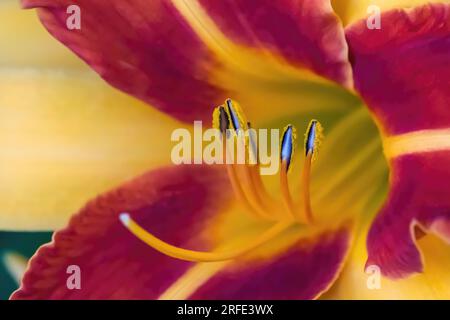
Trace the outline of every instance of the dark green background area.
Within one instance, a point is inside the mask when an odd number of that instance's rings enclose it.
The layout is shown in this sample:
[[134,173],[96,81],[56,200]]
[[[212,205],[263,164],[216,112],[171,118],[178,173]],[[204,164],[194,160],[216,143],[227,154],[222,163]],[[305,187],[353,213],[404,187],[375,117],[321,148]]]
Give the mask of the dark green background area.
[[32,256],[39,246],[40,246],[51,241],[52,232],[0,232],[0,300],[8,299],[10,295],[18,286],[14,279],[10,275],[3,263],[3,254],[6,252],[15,252],[28,258]]

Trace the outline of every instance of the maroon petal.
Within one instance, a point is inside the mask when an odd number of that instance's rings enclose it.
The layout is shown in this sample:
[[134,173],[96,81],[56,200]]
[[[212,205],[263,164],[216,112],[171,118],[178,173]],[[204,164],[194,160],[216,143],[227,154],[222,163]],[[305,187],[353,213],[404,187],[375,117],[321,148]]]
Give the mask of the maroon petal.
[[280,1],[264,0],[226,0],[218,1],[200,0],[201,5],[214,20],[224,34],[236,43],[258,49],[263,49],[283,58],[291,64],[309,69],[325,77],[347,86],[351,86],[351,68],[348,62],[347,54],[348,52],[342,25],[333,11],[329,0],[284,0]]
[[343,267],[351,242],[351,229],[347,224],[335,230],[324,232],[314,237],[299,240],[291,246],[287,251],[275,256],[232,264],[222,269],[191,295],[189,299],[277,299],[314,299],[327,290],[334,282]]
[[22,0],[25,8],[38,8],[40,18],[50,33],[72,50],[84,60],[107,81],[114,86],[147,102],[179,119],[187,121],[198,120],[210,120],[211,107],[220,103],[225,99],[226,94],[209,82],[209,70],[217,63],[213,55],[199,38],[170,1],[154,0],[115,0],[103,1],[81,0],[75,1],[81,11],[81,30],[68,30],[66,23],[68,17],[67,8],[75,2],[67,0]]
[[416,237],[426,232],[431,232],[441,237],[450,244],[450,172],[449,168],[450,160],[450,150],[430,153],[407,155],[392,160],[391,183],[391,189],[387,202],[373,224],[367,240],[369,256],[367,265],[375,264],[379,266],[383,274],[392,278],[404,277],[415,272],[420,272],[424,269],[421,255],[415,243]]
[[425,129],[449,128],[450,124],[450,92],[449,88],[450,78],[450,5],[442,4],[425,5],[412,10],[396,10],[387,12],[381,16],[382,26],[380,30],[368,30],[365,19],[352,25],[345,31],[350,49],[350,56],[353,67],[355,86],[379,121],[384,132],[387,136]]
[[[190,166],[181,166],[154,171],[136,179],[92,201],[73,218],[66,229],[55,233],[53,242],[40,248],[32,259],[23,280],[21,288],[12,295],[13,299],[155,299],[174,281],[191,267],[193,263],[172,259],[152,249],[132,235],[119,221],[118,217],[121,212],[128,212],[144,227],[159,237],[173,244],[199,250],[209,249],[202,232],[230,198],[222,190],[230,187],[221,172],[210,167]],[[70,275],[66,272],[69,265],[78,265],[81,270],[81,290],[69,290],[65,284]]]
[[[11,299],[145,299],[168,298],[179,283],[188,280],[176,294],[182,298],[226,298],[279,299],[283,298],[308,299],[316,297],[329,288],[341,270],[350,246],[351,224],[337,225],[334,230],[312,232],[306,239],[301,233],[290,233],[296,237],[286,244],[283,235],[273,239],[271,243],[243,257],[225,262],[197,264],[170,258],[152,249],[131,234],[119,221],[119,213],[128,212],[142,226],[160,238],[175,245],[196,250],[213,250],[218,244],[216,234],[222,232],[220,226],[228,224],[225,211],[231,202],[227,192],[230,188],[220,169],[200,166],[182,166],[157,170],[134,180],[92,201],[73,218],[66,229],[55,233],[53,242],[40,248],[32,259],[19,289],[12,295]],[[72,275],[67,273],[68,266],[77,265],[81,271],[81,289],[68,289],[66,280]],[[233,229],[243,228],[242,219],[231,219]],[[200,268],[202,272],[194,276],[190,273]]]
[[[298,83],[296,68],[305,68],[347,86],[351,86],[352,78],[343,29],[328,0],[242,1],[205,1],[196,7],[195,3],[157,0],[119,0],[101,1],[81,0],[75,1],[81,10],[81,29],[69,30],[67,26],[67,8],[75,2],[68,0],[21,0],[25,8],[37,8],[42,22],[52,35],[71,49],[112,85],[183,121],[201,120],[210,122],[212,107],[221,103],[229,96],[255,96],[267,94],[267,77],[271,80],[272,72],[282,71],[283,79]],[[205,39],[205,34],[213,33],[211,29],[222,31],[226,42],[232,44],[234,54],[217,52],[217,39]],[[260,69],[261,65],[273,71],[250,72],[251,78],[246,80],[249,70],[236,73],[235,65],[245,65],[245,69]],[[274,77],[272,88],[280,87],[280,78]],[[204,18],[209,22],[213,18],[212,26],[202,23]],[[252,58],[248,60],[242,57],[251,53]],[[288,74],[295,74],[294,80],[289,80]],[[257,60],[259,64],[252,66],[251,62]],[[256,85],[245,86],[246,82],[251,82]],[[261,108],[250,104],[249,108]]]
[[420,253],[415,244],[416,237],[426,232],[433,232],[448,242],[449,236],[450,206],[450,157],[449,144],[445,142],[445,134],[450,126],[450,4],[430,4],[410,10],[396,10],[385,13],[381,16],[382,25],[381,30],[368,30],[365,21],[358,22],[347,29],[346,33],[349,44],[356,87],[375,116],[384,136],[386,153],[390,157],[391,177],[391,189],[386,203],[374,223],[368,238],[369,264],[377,264],[385,275],[394,278],[404,277],[414,272],[421,272],[423,265]]

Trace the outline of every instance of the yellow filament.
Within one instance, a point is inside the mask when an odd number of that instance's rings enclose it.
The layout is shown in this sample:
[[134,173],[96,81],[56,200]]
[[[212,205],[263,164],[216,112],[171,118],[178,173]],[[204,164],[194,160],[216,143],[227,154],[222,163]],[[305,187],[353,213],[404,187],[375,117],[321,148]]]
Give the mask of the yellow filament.
[[282,161],[282,163],[280,173],[280,186],[283,202],[289,217],[295,217],[295,209],[291,195],[289,189],[287,174],[287,163],[286,161]]
[[308,133],[309,133],[314,122],[316,123],[315,128],[315,133],[314,144],[312,149],[313,151],[311,155],[311,160],[314,161],[316,160],[318,152],[321,147],[323,139],[324,139],[323,128],[320,122],[316,120],[311,120],[308,126],[308,128],[305,134],[305,138],[304,145],[308,144],[307,143],[308,137]]
[[302,214],[308,223],[313,223],[313,217],[311,208],[310,195],[310,182],[311,164],[313,155],[310,150],[306,156],[301,179],[301,194],[302,198],[303,210]]
[[239,202],[241,202],[244,207],[245,207],[246,211],[250,212],[253,216],[257,217],[261,217],[258,211],[254,208],[248,200],[238,180],[236,170],[235,172],[234,165],[226,165],[228,176],[233,190]]
[[[262,183],[258,174],[259,181],[254,175],[254,169],[257,165],[252,166],[245,164],[243,165],[231,165],[231,169],[227,169],[234,190],[238,198],[246,207],[250,211],[257,217],[271,220],[275,220],[273,216],[267,210],[266,202],[264,200],[263,195],[267,194],[263,188]],[[232,151],[227,143],[230,139],[243,139],[244,146],[246,151],[251,152],[250,142],[250,138],[249,134],[243,135],[241,129],[246,130],[251,129],[250,124],[248,123],[240,105],[235,101],[228,99],[223,107],[228,116],[228,120],[233,118],[231,110],[226,106],[229,100],[233,111],[233,112],[239,123],[239,130],[231,137],[227,138],[223,138],[222,142],[224,150],[228,154]],[[213,126],[217,128],[220,126],[220,109],[216,108],[213,114]],[[234,157],[229,156],[230,159],[234,159]],[[243,188],[243,183],[246,186]],[[250,162],[250,155],[248,159]]]
[[273,208],[274,206],[274,201],[270,194],[267,191],[262,181],[261,176],[259,172],[260,166],[259,168],[259,164],[250,167],[250,172],[252,181],[255,191],[258,195],[258,197],[266,208]]
[[[247,192],[251,195],[250,200],[243,188],[239,178],[239,174],[237,170],[237,165],[231,164],[226,164],[228,176],[234,192],[239,201],[243,204],[247,212],[249,212],[255,217],[260,218],[267,219],[271,216],[263,208],[259,206],[258,202],[254,200],[255,194],[256,191],[252,187],[246,188]],[[223,137],[223,146],[224,154],[228,154],[231,152],[227,146],[225,137]]]
[[121,214],[120,218],[125,227],[138,238],[154,249],[170,257],[182,260],[196,262],[213,262],[234,259],[247,253],[268,242],[293,225],[293,221],[283,221],[275,224],[261,235],[243,246],[237,249],[218,252],[207,252],[190,250],[177,247],[169,244],[156,237],[144,229],[126,214]]
[[[231,105],[237,118],[239,125],[239,130],[243,130],[244,132],[248,129],[247,124],[247,119],[240,105],[235,101],[231,99],[228,99],[231,101]],[[231,120],[232,116],[230,111],[227,106],[226,108],[225,106],[225,110],[228,114]],[[227,102],[225,102],[225,105],[227,105]]]
[[240,170],[244,177],[243,181],[248,185],[245,189],[248,201],[252,206],[258,212],[261,217],[269,219],[274,220],[273,215],[266,211],[266,207],[263,206],[263,202],[258,193],[252,179],[251,171],[251,167],[247,165],[240,166]]

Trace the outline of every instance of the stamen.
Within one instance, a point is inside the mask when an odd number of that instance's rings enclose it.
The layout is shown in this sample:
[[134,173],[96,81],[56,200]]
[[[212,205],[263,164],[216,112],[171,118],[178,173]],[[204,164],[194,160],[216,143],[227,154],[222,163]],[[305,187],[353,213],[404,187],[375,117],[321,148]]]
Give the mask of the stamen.
[[[258,218],[270,219],[270,215],[266,212],[265,208],[261,206],[261,201],[259,201],[257,193],[252,183],[251,175],[249,171],[249,167],[245,165],[244,174],[249,187],[244,189],[242,186],[242,182],[239,178],[238,166],[231,164],[227,164],[227,173],[234,192],[239,201],[243,204],[247,212]],[[222,133],[227,132],[226,138],[224,135],[222,140],[224,159],[226,162],[226,156],[232,151],[228,150],[226,140],[235,138],[235,135],[229,135],[230,117],[223,106],[219,106],[214,110],[213,117],[213,127],[220,129]],[[231,109],[234,113],[234,110],[231,106]]]
[[247,122],[247,127],[249,131],[249,158],[251,164],[254,163],[248,168],[252,186],[259,203],[261,203],[263,207],[267,208],[268,211],[274,211],[274,203],[273,198],[269,194],[266,189],[262,181],[260,173],[259,154],[259,149],[258,151],[256,132],[254,131],[250,122]]
[[240,139],[244,139],[244,147],[247,154],[248,151],[248,162],[252,164],[247,164],[239,166],[236,166],[241,174],[242,174],[244,179],[240,180],[241,182],[247,184],[243,191],[246,193],[248,200],[254,209],[259,212],[261,217],[268,219],[273,220],[274,217],[266,210],[268,206],[264,206],[265,201],[261,196],[254,179],[252,172],[254,172],[253,167],[258,166],[257,161],[257,155],[258,151],[256,141],[256,133],[251,128],[250,122],[247,122],[247,135],[243,136],[242,131],[238,130],[238,134],[240,134]]
[[236,131],[241,130],[246,130],[245,126],[246,122],[244,118],[243,114],[238,104],[229,99],[226,100],[227,110],[230,117],[232,126]]
[[294,151],[295,141],[296,136],[295,129],[292,125],[287,125],[289,126],[285,127],[281,143],[280,157],[281,159],[280,182],[280,187],[284,204],[287,211],[289,217],[295,217],[295,209],[289,188],[288,180],[287,176],[293,155]]
[[274,220],[273,215],[269,213],[263,205],[263,200],[260,198],[252,179],[251,171],[252,167],[247,165],[242,165],[244,166],[239,166],[240,172],[243,176],[243,179],[240,181],[246,184],[245,192],[247,196],[249,202],[255,210],[259,213],[260,217],[270,220]]
[[295,208],[289,189],[287,174],[288,171],[287,166],[287,162],[283,161],[281,165],[280,178],[280,186],[283,202],[289,218],[295,217]]
[[301,189],[303,209],[303,214],[309,224],[313,222],[313,218],[311,206],[310,195],[310,176],[312,157],[312,152],[310,152],[306,155],[305,162],[303,168],[301,180]]
[[312,120],[309,125],[307,131],[305,135],[305,160],[301,178],[301,196],[303,207],[303,215],[308,223],[313,223],[313,216],[311,207],[310,192],[310,185],[311,163],[315,158],[319,148],[323,134],[323,130],[321,124],[316,120]]
[[220,107],[215,108],[213,114],[213,119],[212,124],[213,128],[220,130],[221,134],[227,133],[227,137],[228,137],[228,133],[227,129],[229,129],[230,120],[228,115],[224,107],[222,106],[218,106]]
[[259,170],[259,164],[256,165],[249,168],[252,181],[252,184],[257,195],[262,204],[266,209],[267,211],[272,212],[277,212],[277,207],[273,198],[267,191],[265,186],[264,186]]
[[[311,165],[318,151],[322,136],[322,127],[318,121],[312,119],[305,135],[305,161],[301,181],[302,199],[303,205],[301,210],[296,209],[289,189],[288,174],[295,150],[296,130],[291,124],[285,127],[281,143],[280,157],[281,161],[280,184],[283,201],[287,214],[283,217],[283,212],[268,193],[261,179],[259,170],[260,166],[258,159],[258,149],[255,132],[246,130],[252,128],[250,122],[246,122],[244,114],[237,103],[235,104],[231,99],[227,99],[224,105],[215,108],[213,115],[213,127],[220,130],[222,139],[224,160],[231,185],[238,200],[245,206],[246,212],[250,213],[259,218],[278,221],[258,237],[252,240],[245,245],[231,250],[224,246],[224,251],[208,252],[190,250],[174,246],[156,237],[141,227],[126,213],[120,214],[119,219],[126,228],[138,238],[156,250],[168,256],[183,260],[197,262],[209,262],[224,261],[237,258],[266,243],[296,223],[311,223],[313,219],[310,200],[310,181]],[[244,146],[249,158],[251,165],[246,163],[241,165],[227,163],[226,159],[234,159],[230,153],[235,151],[235,145],[227,143],[236,138],[242,139],[240,146]],[[242,159],[242,152],[238,158]]]
[[293,220],[280,222],[274,225],[266,231],[260,236],[251,241],[244,246],[237,249],[218,252],[205,252],[185,249],[171,245],[159,239],[144,229],[138,224],[126,213],[122,213],[119,217],[120,220],[125,227],[138,238],[154,249],[168,256],[182,260],[196,262],[213,262],[234,259],[243,255],[255,249],[271,240],[293,225]]
[[261,216],[260,212],[254,207],[252,206],[242,188],[237,176],[237,173],[234,165],[226,165],[228,177],[230,181],[233,191],[238,199],[243,205],[245,207],[246,211],[250,213],[254,216],[260,218]]
[[296,132],[295,128],[291,125],[289,125],[284,128],[284,130],[281,143],[281,148],[280,157],[282,162],[286,161],[286,170],[289,170],[291,161],[294,153],[294,149],[296,136]]
[[305,135],[305,155],[308,155],[310,152],[313,156],[312,160],[315,160],[318,150],[322,142],[323,136],[323,129],[320,123],[316,120],[311,120]]

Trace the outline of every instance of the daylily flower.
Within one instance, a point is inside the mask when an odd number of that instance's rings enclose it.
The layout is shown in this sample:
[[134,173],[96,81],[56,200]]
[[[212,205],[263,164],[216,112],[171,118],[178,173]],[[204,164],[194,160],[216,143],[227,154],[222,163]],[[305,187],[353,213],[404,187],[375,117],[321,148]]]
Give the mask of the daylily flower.
[[[419,1],[382,1],[381,29],[369,29],[364,18],[369,1],[290,0],[228,1],[186,0],[75,1],[81,10],[81,30],[66,28],[67,8],[74,1],[56,0],[22,0],[24,8],[35,8],[46,30],[75,53],[112,86],[154,107],[145,109],[141,103],[103,86],[94,78],[82,76],[75,62],[53,64],[39,54],[32,58],[41,63],[37,73],[6,74],[4,100],[7,138],[4,150],[9,160],[18,158],[3,175],[9,190],[3,190],[1,227],[12,229],[41,229],[61,227],[73,210],[89,197],[98,195],[73,216],[65,228],[54,234],[53,242],[40,248],[31,260],[20,287],[11,297],[15,299],[245,299],[314,299],[327,292],[325,298],[450,298],[450,249],[444,243],[450,241],[449,94],[450,4]],[[252,126],[264,128],[283,127],[287,124],[281,157],[284,162],[278,177],[261,178],[251,166],[169,165],[171,130],[188,126],[195,120],[211,121],[212,111],[230,97],[239,103]],[[385,276],[380,291],[367,288],[366,260]],[[81,267],[81,290],[67,288],[67,266]],[[307,128],[305,151],[298,147],[293,159],[293,127]],[[317,118],[326,130],[322,148],[312,164],[318,126]],[[41,73],[43,63],[72,66],[72,72]],[[389,192],[385,200],[384,185],[389,167]],[[111,191],[103,192],[117,182],[124,182]],[[123,183],[145,169],[150,171]],[[372,213],[380,211],[371,225]],[[83,142],[94,149],[81,148]]]

